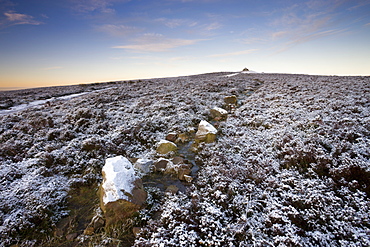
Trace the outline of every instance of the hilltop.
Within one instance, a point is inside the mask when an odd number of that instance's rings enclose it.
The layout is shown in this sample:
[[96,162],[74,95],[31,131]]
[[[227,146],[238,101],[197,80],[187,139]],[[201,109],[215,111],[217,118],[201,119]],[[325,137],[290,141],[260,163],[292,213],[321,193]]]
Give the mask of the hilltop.
[[[5,92],[0,92],[3,111],[0,115],[0,246],[92,246],[237,246],[370,246],[370,240],[370,86],[370,77],[318,76],[306,75],[218,72],[199,75],[129,81]],[[140,211],[123,225],[110,229],[104,228],[104,216],[101,211],[97,193],[103,177],[101,172],[106,159],[122,155],[136,165],[139,158],[155,164],[162,159],[175,159],[157,154],[157,144],[171,134],[185,136],[175,156],[182,158],[192,165],[189,180],[182,180],[175,176],[154,171],[141,177],[148,197]],[[208,143],[202,142],[192,149],[194,135],[201,121],[207,121],[217,129],[216,141]],[[228,110],[227,117],[216,117],[209,111],[215,107]],[[237,100],[230,108],[225,99],[232,96]],[[7,112],[5,111],[23,104],[32,106]],[[37,104],[31,104],[36,100],[45,100]]]

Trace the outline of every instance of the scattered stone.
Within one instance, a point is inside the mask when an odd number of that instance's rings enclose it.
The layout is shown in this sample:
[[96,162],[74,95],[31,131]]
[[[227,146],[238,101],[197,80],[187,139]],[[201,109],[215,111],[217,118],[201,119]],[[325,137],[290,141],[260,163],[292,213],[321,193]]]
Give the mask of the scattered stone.
[[135,173],[134,167],[128,159],[122,156],[118,156],[116,157],[107,159],[102,170],[103,178],[103,182],[100,189],[100,194],[101,208],[105,215],[106,221],[106,227],[123,221],[131,216],[140,209],[140,208],[146,200],[147,194],[144,189],[140,178]]
[[142,228],[140,227],[133,227],[133,229],[132,230],[135,237],[139,237],[138,236],[142,230]]
[[214,107],[214,108],[210,110],[211,117],[216,121],[226,120],[227,118],[228,112],[224,109],[218,107]]
[[189,175],[184,175],[184,177],[185,181],[189,183],[193,181],[193,177],[192,177]]
[[179,188],[175,185],[171,185],[167,187],[166,192],[170,192],[172,194],[176,194],[178,192]]
[[185,175],[190,175],[191,171],[191,166],[188,164],[183,164],[178,167],[177,172],[179,180],[185,180]]
[[230,96],[226,96],[224,99],[225,104],[228,105],[237,105],[237,97],[234,95]]
[[168,165],[170,161],[166,159],[160,158],[162,159],[160,159],[156,162],[155,162],[153,166],[154,166],[154,170],[160,172],[164,172],[166,170],[167,166]]
[[209,123],[206,121],[202,120],[199,124],[198,129],[195,136],[196,141],[200,142],[204,142],[209,143],[214,142],[216,139],[217,129]]
[[178,135],[178,137],[176,141],[176,143],[181,143],[179,142],[184,143],[186,143],[184,142],[189,141],[189,137],[186,133],[182,133]]
[[178,156],[177,156],[173,158],[172,161],[175,165],[176,164],[184,163],[184,159],[182,157]]
[[143,174],[147,174],[151,172],[151,168],[153,164],[153,161],[149,159],[137,159],[137,160],[134,165],[134,168],[141,172]]
[[76,233],[72,233],[67,235],[66,234],[66,238],[68,241],[72,241],[79,235]]
[[175,142],[176,141],[178,136],[177,133],[171,132],[173,133],[169,133],[166,137],[166,141],[167,140],[171,142]]
[[170,141],[165,140],[161,140],[157,145],[157,150],[156,148],[157,153],[162,154],[168,154],[170,152],[176,152],[177,150],[177,145],[174,143]]

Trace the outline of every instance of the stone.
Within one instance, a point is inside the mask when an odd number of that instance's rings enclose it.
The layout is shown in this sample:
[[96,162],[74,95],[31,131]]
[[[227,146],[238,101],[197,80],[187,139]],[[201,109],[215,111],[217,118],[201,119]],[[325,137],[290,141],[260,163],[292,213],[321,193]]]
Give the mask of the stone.
[[189,136],[185,133],[181,133],[178,135],[178,139],[177,137],[176,143],[184,143],[189,140]]
[[191,171],[191,166],[187,164],[183,164],[178,167],[177,172],[179,180],[185,180],[185,175],[190,175]]
[[189,183],[193,181],[193,177],[192,177],[189,175],[184,175],[184,177],[185,181]]
[[237,105],[237,97],[234,95],[230,96],[226,96],[224,99],[225,104],[228,105]]
[[177,150],[177,145],[174,143],[170,141],[165,140],[161,140],[157,145],[157,149],[156,150],[158,154],[168,154],[170,152],[176,152]]
[[173,158],[172,161],[175,165],[176,164],[184,163],[184,158],[180,157],[181,156],[177,156]]
[[199,124],[198,126],[198,130],[196,133],[195,138],[197,142],[203,142],[210,143],[215,141],[216,139],[217,129],[212,125],[206,121],[202,120]]
[[222,120],[226,120],[228,115],[228,112],[224,109],[218,107],[214,107],[214,108],[210,110],[211,117],[215,120],[218,121]]
[[176,141],[178,136],[177,133],[171,132],[173,133],[169,133],[166,137],[166,141],[167,140],[171,142],[175,142]]
[[[67,235],[66,234],[66,238],[68,241],[72,241],[79,235],[76,233],[72,233]],[[86,235],[88,235],[87,233]]]
[[167,187],[166,192],[168,192],[172,194],[176,194],[178,192],[179,188],[175,185],[171,185]]
[[164,172],[166,170],[167,166],[168,165],[170,161],[166,159],[160,158],[162,159],[160,159],[156,162],[155,162],[153,166],[154,166],[154,170],[158,172]]
[[100,205],[106,219],[106,227],[120,223],[130,217],[139,210],[146,200],[147,194],[143,187],[142,181],[135,173],[134,167],[128,159],[122,156],[115,157],[106,159],[105,165],[102,170],[103,178],[103,182],[100,189]]
[[135,237],[139,237],[138,236],[142,230],[142,228],[140,227],[133,227],[133,229],[132,230]]
[[150,173],[153,165],[153,161],[149,159],[143,159],[139,158],[139,160],[138,158],[134,164],[134,168],[138,170],[141,173],[145,175],[146,174]]

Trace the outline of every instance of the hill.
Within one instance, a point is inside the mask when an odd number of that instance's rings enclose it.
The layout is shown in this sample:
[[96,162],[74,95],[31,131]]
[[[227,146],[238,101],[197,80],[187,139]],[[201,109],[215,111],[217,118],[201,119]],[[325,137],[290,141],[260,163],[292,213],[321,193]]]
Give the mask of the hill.
[[[370,246],[370,77],[353,77],[244,73],[213,73],[193,76],[116,82],[91,90],[71,89],[69,94],[89,92],[79,97],[55,99],[17,111],[0,115],[0,246],[92,246],[236,246]],[[148,196],[147,202],[134,218],[127,221],[125,225],[111,229],[104,229],[104,217],[101,213],[97,191],[102,180],[101,171],[106,159],[121,155],[135,163],[140,158],[154,163],[164,158],[173,159],[156,153],[156,145],[171,134],[185,137],[178,144],[178,153],[173,155],[183,158],[192,166],[191,174],[192,181],[179,180],[175,175],[152,172],[141,177]],[[216,142],[193,144],[193,135],[203,119],[217,128]],[[23,95],[19,94],[12,98],[13,105],[46,99],[60,89],[46,88]],[[218,118],[209,113],[214,106],[229,110],[226,118]],[[102,219],[102,223],[91,231],[87,231],[91,223],[100,222],[96,219]],[[225,98],[233,96],[237,101],[232,105],[226,102]],[[132,229],[141,231],[135,238]]]

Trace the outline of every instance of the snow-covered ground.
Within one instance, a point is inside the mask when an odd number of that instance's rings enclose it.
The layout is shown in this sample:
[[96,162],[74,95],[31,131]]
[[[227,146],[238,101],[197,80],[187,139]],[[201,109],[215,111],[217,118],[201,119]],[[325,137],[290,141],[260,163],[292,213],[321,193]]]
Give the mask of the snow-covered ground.
[[[200,170],[185,192],[165,194],[153,187],[147,187],[148,203],[133,224],[143,229],[135,241],[126,241],[126,244],[138,246],[370,246],[370,77],[352,77],[243,73],[228,77],[226,72],[191,76],[116,83],[114,89],[79,96],[66,101],[50,101],[50,104],[27,109],[0,117],[0,245],[41,246],[53,239],[57,223],[69,213],[66,203],[72,189],[83,186],[98,186],[101,181],[101,170],[106,159],[120,155],[129,158],[153,160],[158,158],[155,152],[156,144],[170,133],[190,133],[203,120],[211,122],[210,109],[224,106],[223,97],[237,95],[239,104],[226,121],[215,123],[218,138],[215,143],[201,144],[195,156],[195,161]],[[84,245],[104,245],[114,240],[103,234],[93,237],[84,236],[81,231],[73,243],[84,241]]]

